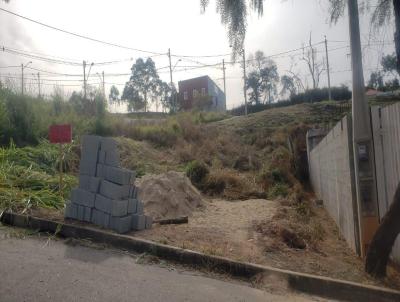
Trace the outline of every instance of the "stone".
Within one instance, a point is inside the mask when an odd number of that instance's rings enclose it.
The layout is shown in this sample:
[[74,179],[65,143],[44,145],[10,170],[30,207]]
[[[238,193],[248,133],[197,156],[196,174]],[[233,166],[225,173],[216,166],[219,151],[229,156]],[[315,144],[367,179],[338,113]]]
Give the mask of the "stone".
[[145,216],[145,228],[147,229],[151,229],[153,221],[153,218],[149,216]]
[[134,182],[135,178],[135,172],[125,169],[116,167],[108,166],[104,166],[103,174],[104,178],[105,179],[111,182],[122,185],[126,185]]
[[127,210],[128,214],[133,214],[137,213],[137,207],[138,201],[139,200],[130,198],[129,200],[128,198],[128,206]]
[[90,189],[90,181],[91,177],[87,175],[80,175],[79,178],[79,188],[87,191]]
[[87,158],[81,157],[79,168],[79,172],[81,175],[96,176],[97,160],[97,159],[95,160],[91,158]]
[[117,143],[114,139],[110,138],[102,138],[101,141],[100,145],[100,149],[103,151],[110,151],[117,150]]
[[96,177],[100,178],[104,178],[104,165],[102,164],[97,164],[96,175]]
[[144,215],[140,215],[134,214],[132,216],[132,222],[131,226],[133,230],[144,230],[146,225],[146,219]]
[[100,194],[96,194],[95,204],[95,208],[111,215],[112,216],[123,216],[127,215],[128,205],[128,200],[113,200],[109,198],[105,197]]
[[106,180],[102,180],[101,182],[100,189],[100,194],[104,196],[114,200],[118,200],[127,199],[129,195],[129,185],[121,185],[115,184]]
[[114,151],[106,151],[105,160],[105,164],[109,166],[118,167],[119,167],[120,162],[119,153],[117,150],[112,150]]
[[93,193],[98,193],[99,191],[101,180],[101,178],[97,177],[91,177],[89,184],[89,191]]
[[105,151],[101,150],[99,152],[98,163],[103,164],[105,164],[105,158],[106,154]]
[[128,216],[119,217],[111,216],[110,221],[110,228],[117,232],[118,233],[125,233],[130,231],[131,230],[132,216],[130,215],[126,215]]
[[95,198],[95,194],[85,190],[77,188],[73,188],[71,192],[71,201],[76,204],[92,208],[93,207],[94,207]]
[[83,135],[81,139],[81,144],[82,148],[81,151],[81,157],[85,157],[86,156],[91,157],[93,158],[95,154],[96,154],[95,158],[97,162],[97,154],[100,147],[101,139],[102,141],[101,137],[92,135]]

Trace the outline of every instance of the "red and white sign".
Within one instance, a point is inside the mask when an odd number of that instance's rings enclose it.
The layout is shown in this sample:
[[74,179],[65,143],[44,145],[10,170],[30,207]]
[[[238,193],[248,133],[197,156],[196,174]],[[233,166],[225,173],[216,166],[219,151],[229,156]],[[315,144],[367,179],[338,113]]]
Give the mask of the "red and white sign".
[[64,125],[51,125],[49,129],[49,139],[51,143],[71,143],[72,139],[72,127],[69,123]]

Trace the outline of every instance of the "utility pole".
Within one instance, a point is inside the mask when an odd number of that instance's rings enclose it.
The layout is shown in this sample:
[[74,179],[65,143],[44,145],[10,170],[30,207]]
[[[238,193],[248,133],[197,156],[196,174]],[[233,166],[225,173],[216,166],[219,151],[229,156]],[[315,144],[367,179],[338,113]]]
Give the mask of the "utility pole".
[[102,80],[103,94],[104,98],[106,98],[105,89],[105,79],[104,70],[102,73]]
[[83,61],[83,70],[84,86],[84,99],[86,99],[86,61]]
[[168,52],[169,61],[170,77],[171,94],[171,95],[173,102],[173,106],[175,112],[176,109],[176,98],[175,94],[173,90],[173,80],[172,69],[171,56],[171,52],[169,47]]
[[225,99],[226,97],[226,79],[225,70],[226,70],[225,66],[225,62],[224,58],[222,62],[223,66],[223,81],[224,89]]
[[247,103],[247,99],[246,82],[247,78],[246,73],[246,62],[245,49],[244,47],[242,51],[243,57],[243,76],[244,84],[243,89],[244,89],[245,107],[245,114],[247,117],[248,112]]
[[23,96],[24,94],[24,66],[22,62],[21,67],[22,72],[21,75],[21,92]]
[[41,91],[40,78],[40,74],[38,71],[37,75],[38,79],[38,97],[40,100],[41,96]]
[[373,146],[369,107],[366,99],[363,72],[358,7],[358,0],[348,0],[348,9],[350,36],[352,75],[352,90],[353,95],[352,102],[352,115],[354,166],[356,190],[356,195],[358,215],[358,232],[357,236],[360,240],[358,248],[360,255],[364,257],[375,232],[379,225],[379,220],[375,176],[375,166]]
[[327,69],[328,85],[328,92],[330,102],[332,100],[331,89],[330,72],[329,58],[328,51],[328,44],[326,36],[325,37],[325,45],[326,55]]

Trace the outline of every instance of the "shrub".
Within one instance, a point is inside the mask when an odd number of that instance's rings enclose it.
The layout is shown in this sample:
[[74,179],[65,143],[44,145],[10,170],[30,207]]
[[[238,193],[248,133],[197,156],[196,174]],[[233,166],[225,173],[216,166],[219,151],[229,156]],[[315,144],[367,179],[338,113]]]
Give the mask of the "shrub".
[[209,170],[207,166],[202,162],[196,160],[189,163],[186,168],[186,174],[194,185],[199,186],[201,186],[205,181],[209,173]]
[[281,197],[285,197],[288,195],[289,189],[288,185],[281,183],[275,183],[268,191],[268,198],[275,199],[273,198]]

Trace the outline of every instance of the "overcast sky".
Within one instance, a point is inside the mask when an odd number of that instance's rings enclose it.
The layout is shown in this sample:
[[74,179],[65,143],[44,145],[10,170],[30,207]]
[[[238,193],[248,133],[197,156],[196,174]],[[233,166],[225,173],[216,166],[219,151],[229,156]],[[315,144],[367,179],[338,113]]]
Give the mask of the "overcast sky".
[[[185,70],[184,66],[197,66],[220,63],[224,57],[205,58],[201,56],[229,54],[230,50],[225,28],[221,23],[215,8],[215,1],[211,2],[205,14],[201,13],[199,0],[136,0],[132,1],[116,0],[111,1],[95,0],[12,0],[8,5],[0,1],[0,7],[53,26],[101,40],[158,53],[166,53],[170,47],[172,55],[197,57],[173,57],[172,64],[177,64],[173,75],[175,84],[180,80],[208,74],[223,89],[222,72],[221,66]],[[329,25],[327,0],[266,0],[264,16],[260,18],[255,14],[249,16],[245,47],[247,54],[261,50],[268,56],[301,47],[308,39],[311,31],[314,44],[321,41],[327,35],[333,85],[350,84],[351,75],[350,68],[348,24],[347,16],[336,25]],[[96,73],[114,74],[129,73],[134,60],[140,57],[146,58],[149,54],[100,44],[57,32],[0,11],[0,46],[58,58],[79,63],[85,60],[89,62],[102,62],[126,60],[120,63],[99,66],[93,65],[89,81],[96,85],[101,81]],[[387,27],[377,35],[370,35],[369,16],[363,16],[361,23],[365,76],[367,80],[371,71],[378,69],[381,55],[394,52],[392,26]],[[74,66],[44,62],[5,52],[0,52],[0,67],[18,65],[32,61],[31,67],[43,70],[68,74],[81,74],[84,69],[80,66]],[[240,65],[227,65],[226,75],[227,91],[227,107],[231,108],[243,102],[243,81]],[[43,90],[49,95],[55,84],[62,85],[65,93],[80,89],[82,78],[62,76],[41,72]],[[292,71],[298,72],[311,85],[299,52],[295,52],[290,55],[274,57],[278,67],[281,76],[292,66]],[[129,76],[106,76],[106,93],[114,82],[121,92]],[[1,77],[20,77],[21,68],[0,68]],[[25,69],[27,80],[27,89],[34,93],[37,85],[32,74],[35,70]],[[152,57],[158,69],[168,66],[168,59],[166,55]],[[169,82],[168,68],[159,70],[162,80]],[[321,61],[324,57],[324,44],[316,46],[319,51],[318,57]],[[327,85],[326,74],[321,77],[321,86]],[[225,60],[230,62],[230,56],[226,55]]]

